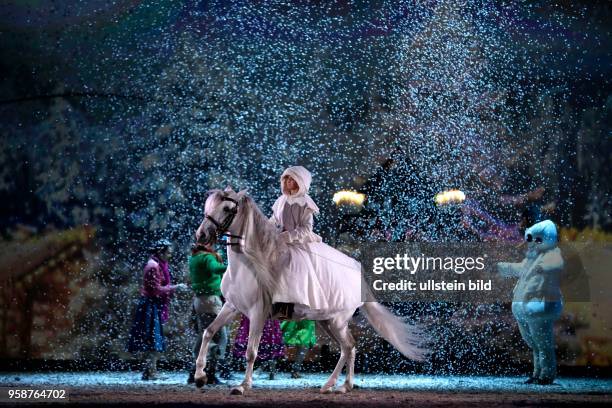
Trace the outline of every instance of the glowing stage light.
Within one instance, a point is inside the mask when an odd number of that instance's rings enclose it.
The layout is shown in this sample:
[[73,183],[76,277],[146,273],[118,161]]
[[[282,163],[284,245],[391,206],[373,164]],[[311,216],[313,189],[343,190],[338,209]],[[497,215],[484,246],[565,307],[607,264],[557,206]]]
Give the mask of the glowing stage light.
[[434,199],[436,204],[440,205],[455,204],[460,203],[464,201],[466,197],[462,191],[458,190],[447,190],[449,191],[444,191],[437,194]]
[[337,206],[349,204],[349,205],[362,206],[365,199],[365,194],[360,193],[353,191],[346,190],[342,190],[335,193],[333,197],[333,201]]

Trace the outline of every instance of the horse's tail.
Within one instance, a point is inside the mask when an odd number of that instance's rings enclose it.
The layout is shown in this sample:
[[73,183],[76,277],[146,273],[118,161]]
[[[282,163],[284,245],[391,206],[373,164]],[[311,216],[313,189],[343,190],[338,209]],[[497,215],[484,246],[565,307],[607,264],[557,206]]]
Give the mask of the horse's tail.
[[390,343],[405,356],[411,359],[419,361],[423,361],[429,352],[426,345],[425,337],[420,329],[415,325],[409,323],[392,313],[378,302],[365,302],[362,308],[370,324],[376,331],[376,332]]

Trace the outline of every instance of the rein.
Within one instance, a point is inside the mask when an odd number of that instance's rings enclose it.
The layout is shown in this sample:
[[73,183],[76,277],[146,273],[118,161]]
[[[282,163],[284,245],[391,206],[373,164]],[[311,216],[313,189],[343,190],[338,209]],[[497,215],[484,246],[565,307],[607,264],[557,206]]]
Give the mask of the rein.
[[[232,242],[220,240],[218,240],[218,243],[223,244],[227,246],[238,246],[241,244],[238,242]],[[230,238],[244,239],[243,238],[242,236],[234,235],[229,233],[225,233],[221,235]]]

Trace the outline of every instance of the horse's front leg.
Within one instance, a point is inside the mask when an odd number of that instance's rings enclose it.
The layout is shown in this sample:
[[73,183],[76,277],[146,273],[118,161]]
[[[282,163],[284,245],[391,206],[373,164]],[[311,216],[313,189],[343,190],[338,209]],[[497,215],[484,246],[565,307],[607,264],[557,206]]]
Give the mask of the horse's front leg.
[[262,334],[265,320],[263,309],[259,309],[257,312],[252,314],[249,318],[250,327],[249,328],[249,336],[245,358],[247,362],[244,379],[241,385],[235,387],[231,390],[231,394],[236,395],[243,395],[245,391],[252,387],[252,380],[254,364],[257,356],[258,349]]
[[224,326],[230,322],[235,316],[237,312],[234,308],[227,303],[225,303],[215,319],[204,331],[202,335],[202,343],[196,361],[196,371],[194,377],[195,381],[195,385],[199,388],[206,384],[207,378],[206,374],[204,370],[206,366],[206,360],[209,344],[214,335]]

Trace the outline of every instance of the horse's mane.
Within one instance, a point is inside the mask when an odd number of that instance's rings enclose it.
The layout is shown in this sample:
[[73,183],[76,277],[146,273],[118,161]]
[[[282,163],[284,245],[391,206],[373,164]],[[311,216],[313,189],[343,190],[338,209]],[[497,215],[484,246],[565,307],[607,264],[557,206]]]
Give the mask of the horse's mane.
[[286,253],[287,248],[285,243],[279,239],[279,234],[276,228],[272,225],[268,219],[261,211],[253,199],[249,196],[245,194],[244,201],[245,207],[252,216],[252,230],[259,232],[256,237],[245,238],[244,252],[249,256],[256,269],[256,277],[260,285],[264,296],[265,304],[271,304],[271,299],[277,285],[279,272],[279,258]]

